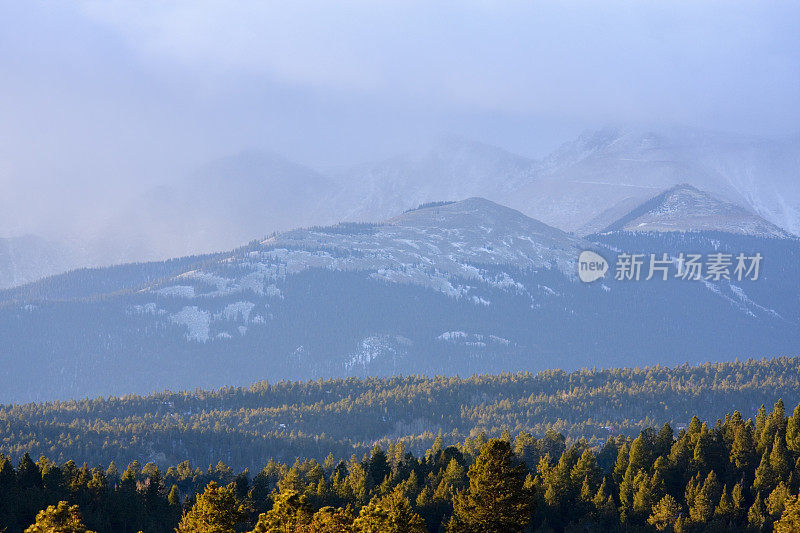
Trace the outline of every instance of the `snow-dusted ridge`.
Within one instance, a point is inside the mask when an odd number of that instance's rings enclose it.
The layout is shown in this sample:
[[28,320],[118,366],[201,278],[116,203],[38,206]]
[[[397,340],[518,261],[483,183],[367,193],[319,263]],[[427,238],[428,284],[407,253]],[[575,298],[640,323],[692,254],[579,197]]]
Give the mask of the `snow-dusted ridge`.
[[[456,298],[463,298],[475,306],[490,306],[492,302],[480,288],[498,290],[538,297],[547,294],[537,288],[529,288],[514,278],[513,272],[545,269],[559,272],[568,279],[575,279],[575,259],[588,244],[575,237],[530,218],[517,211],[481,198],[471,198],[466,200],[412,210],[379,224],[341,224],[334,226],[299,229],[277,234],[251,246],[225,256],[199,269],[193,269],[145,290],[155,297],[186,302],[181,310],[170,314],[170,322],[187,326],[187,339],[204,342],[212,338],[213,324],[238,320],[242,326],[253,326],[248,320],[252,307],[247,301],[247,297],[283,298],[279,284],[288,277],[310,269],[364,273],[370,278],[388,283],[417,285]],[[216,298],[235,297],[243,299],[235,310],[229,306],[221,312],[214,310]],[[256,320],[256,326],[266,313],[262,311]],[[487,267],[496,267],[489,273]]]
[[220,296],[248,292],[278,296],[280,292],[273,282],[289,275],[313,268],[341,271],[367,271],[374,277],[390,282],[418,284],[456,296],[465,295],[464,279],[512,290],[521,289],[511,277],[485,274],[481,267],[509,265],[517,269],[556,269],[569,277],[574,277],[574,261],[586,243],[575,237],[525,216],[517,211],[480,198],[471,198],[460,202],[414,210],[375,225],[354,225],[352,232],[344,225],[321,228],[299,229],[277,234],[264,240],[241,256],[225,257],[213,265],[214,273],[192,270],[149,290],[162,295],[192,299],[207,296]]
[[790,238],[790,234],[759,216],[738,205],[718,199],[688,184],[680,184],[645,202],[607,227],[602,231],[633,231],[637,232],[656,231],[714,231],[770,238]]

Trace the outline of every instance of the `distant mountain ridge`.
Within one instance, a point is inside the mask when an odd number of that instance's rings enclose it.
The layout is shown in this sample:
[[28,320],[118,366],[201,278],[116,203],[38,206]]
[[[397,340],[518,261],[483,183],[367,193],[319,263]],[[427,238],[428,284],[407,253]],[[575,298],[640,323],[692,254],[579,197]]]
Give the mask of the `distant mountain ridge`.
[[640,203],[676,185],[687,183],[721,199],[744,207],[791,233],[800,234],[800,192],[792,185],[797,179],[800,166],[800,143],[793,139],[774,141],[759,138],[680,129],[657,131],[616,128],[608,128],[587,133],[565,144],[542,161],[535,170],[529,183],[515,192],[508,205],[520,209],[528,215],[565,230],[586,234],[600,229],[582,227],[605,212],[609,223]]
[[601,232],[621,231],[716,231],[764,237],[789,238],[789,234],[775,225],[735,204],[721,201],[702,191],[687,184],[680,184],[645,202],[606,228]]
[[[380,222],[425,202],[481,197],[515,209],[546,224],[579,235],[596,234],[644,202],[683,182],[761,217],[789,233],[800,234],[800,188],[796,187],[800,165],[800,137],[774,140],[693,130],[607,128],[583,134],[539,161],[492,146],[452,136],[444,139],[422,154],[399,156],[377,163],[354,166],[328,175],[272,154],[251,151],[214,161],[184,179],[135,199],[110,220],[98,221],[87,241],[65,246],[77,260],[71,267],[160,259],[229,249],[266,234],[299,226],[326,225],[342,220]],[[19,279],[25,281],[42,275],[33,264]]]
[[335,177],[340,185],[340,192],[335,203],[342,217],[352,220],[382,220],[421,204],[446,199],[458,200],[470,197],[481,197],[501,202],[508,192],[514,190],[528,178],[535,161],[497,147],[451,135],[441,139],[429,150],[421,154],[411,154],[399,156],[373,164],[357,165],[339,172]]
[[[279,232],[229,252],[157,262],[77,271],[0,293],[0,364],[15,369],[15,377],[0,392],[0,402],[243,384],[258,379],[314,379],[322,377],[410,374],[451,374],[607,366],[728,360],[768,353],[790,353],[800,342],[800,307],[795,283],[800,273],[800,240],[716,231],[612,231],[582,239],[483,198],[424,206],[379,223],[345,223]],[[763,254],[764,266],[758,281],[727,280],[626,282],[614,279],[614,254],[624,252],[677,254],[682,251]],[[605,278],[590,284],[577,280],[577,256],[587,248],[601,254],[613,265]]]

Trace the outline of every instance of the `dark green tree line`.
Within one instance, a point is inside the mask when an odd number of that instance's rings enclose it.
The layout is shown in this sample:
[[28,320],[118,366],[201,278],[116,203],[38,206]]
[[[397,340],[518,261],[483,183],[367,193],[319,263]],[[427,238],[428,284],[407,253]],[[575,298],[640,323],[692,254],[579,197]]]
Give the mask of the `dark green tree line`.
[[440,437],[422,454],[412,455],[401,440],[373,449],[360,457],[295,460],[291,465],[270,460],[258,473],[236,472],[222,463],[200,470],[185,462],[162,471],[157,464],[132,462],[121,472],[115,464],[92,468],[69,461],[59,465],[43,457],[35,462],[27,454],[15,465],[5,456],[0,457],[0,524],[10,533],[28,531],[167,532],[317,532],[403,532],[440,531],[463,532],[593,530],[626,531],[796,531],[800,520],[800,404],[789,414],[781,400],[768,411],[762,407],[752,419],[746,419],[737,411],[709,426],[695,417],[677,434],[669,424],[641,431],[637,437],[615,436],[596,446],[583,439],[570,442],[553,431],[539,438],[524,432],[492,439],[481,433],[448,447]]

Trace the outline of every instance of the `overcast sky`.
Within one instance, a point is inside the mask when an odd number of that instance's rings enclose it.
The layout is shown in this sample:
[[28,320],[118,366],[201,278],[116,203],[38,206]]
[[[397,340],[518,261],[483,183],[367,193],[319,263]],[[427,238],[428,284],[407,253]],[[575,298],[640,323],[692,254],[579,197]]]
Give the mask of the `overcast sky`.
[[455,132],[537,158],[582,130],[609,123],[672,124],[768,135],[796,134],[800,120],[800,2],[602,1],[598,2],[428,2],[377,2],[0,2],[0,207],[15,217],[0,217],[0,236],[36,226],[79,198],[94,197],[98,207],[109,194],[141,188],[180,176],[210,159],[249,148],[273,150],[318,168],[379,158],[420,147],[442,132]]

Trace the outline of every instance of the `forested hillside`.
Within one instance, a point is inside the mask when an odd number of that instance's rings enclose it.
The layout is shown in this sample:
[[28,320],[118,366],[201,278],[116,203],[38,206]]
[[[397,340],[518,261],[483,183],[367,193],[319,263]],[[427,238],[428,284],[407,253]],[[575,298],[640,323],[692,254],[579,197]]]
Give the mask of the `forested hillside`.
[[261,469],[266,456],[291,463],[297,457],[322,459],[330,453],[342,457],[401,439],[413,453],[422,453],[440,433],[446,445],[483,432],[490,436],[523,431],[538,435],[554,429],[571,441],[584,437],[592,445],[618,434],[634,436],[644,428],[669,422],[677,429],[687,426],[693,415],[711,424],[735,408],[747,414],[783,398],[790,406],[800,401],[800,358],[780,358],[693,366],[545,372],[474,376],[469,378],[433,377],[354,378],[304,382],[257,383],[247,388],[227,388],[214,391],[167,392],[144,396],[0,406],[0,452],[18,461],[26,451],[34,458],[44,455],[60,463],[71,459],[80,464],[126,464],[133,460],[171,464],[187,460],[202,466],[222,461],[236,468]]
[[[793,353],[800,344],[800,310],[796,280],[800,277],[800,242],[750,214],[747,219],[752,235],[720,231],[662,232],[614,231],[581,239],[482,198],[472,198],[456,202],[428,204],[378,224],[350,223],[281,232],[229,252],[159,262],[80,270],[0,293],[0,365],[16,370],[0,389],[0,403],[14,403],[226,386],[246,386],[257,380],[309,380],[356,376],[461,375],[544,370],[556,365],[569,371],[588,366],[615,367],[661,364],[670,366]],[[677,276],[677,260],[665,275],[646,281],[649,265],[645,263],[639,281],[616,275],[617,257],[640,252],[645,259],[692,252],[708,258],[719,253],[760,257],[757,280],[737,275],[733,263],[715,279],[689,280]],[[645,209],[653,228],[673,224],[662,212],[676,203],[705,206],[697,216],[710,228],[735,226],[742,214],[696,191]],[[612,266],[603,279],[591,284],[578,281],[576,260],[584,250],[595,250]],[[635,210],[633,221],[645,215]]]
[[678,434],[670,424],[646,429],[636,437],[609,437],[602,445],[592,446],[583,439],[571,443],[552,431],[539,440],[525,431],[491,440],[482,433],[447,448],[439,437],[422,455],[409,454],[402,441],[348,458],[331,454],[323,461],[307,460],[283,463],[270,460],[254,477],[247,471],[238,474],[222,463],[203,471],[186,462],[163,470],[157,465],[132,462],[122,473],[115,464],[92,468],[69,461],[60,465],[43,457],[35,464],[27,453],[15,468],[5,456],[0,456],[0,526],[13,533],[36,521],[28,532],[56,531],[129,533],[174,531],[199,533],[270,532],[497,532],[536,531],[762,531],[797,532],[800,527],[800,404],[788,418],[783,401],[777,401],[769,414],[761,407],[750,421],[736,411],[711,425],[694,418]]

